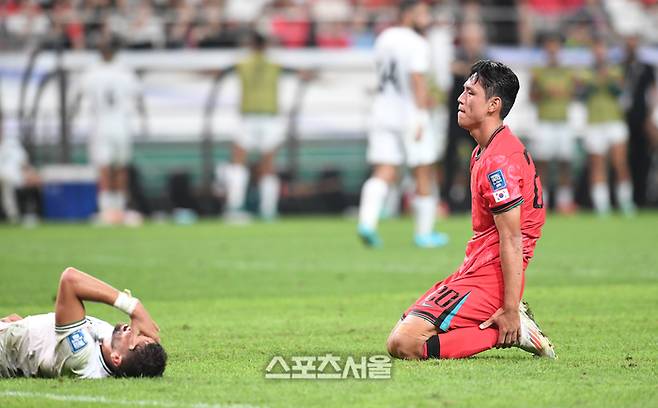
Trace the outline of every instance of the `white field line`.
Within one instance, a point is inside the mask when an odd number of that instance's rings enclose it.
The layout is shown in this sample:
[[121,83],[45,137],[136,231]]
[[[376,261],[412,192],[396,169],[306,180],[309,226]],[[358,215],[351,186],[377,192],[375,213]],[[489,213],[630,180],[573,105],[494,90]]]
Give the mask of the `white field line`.
[[149,400],[137,400],[115,399],[107,398],[102,396],[70,395],[47,393],[15,391],[1,391],[0,398],[4,397],[8,397],[32,399],[43,399],[55,401],[74,402],[79,402],[114,405],[152,407],[161,407],[204,408],[258,408],[257,406],[246,404],[225,404],[189,403],[176,403],[167,401]]

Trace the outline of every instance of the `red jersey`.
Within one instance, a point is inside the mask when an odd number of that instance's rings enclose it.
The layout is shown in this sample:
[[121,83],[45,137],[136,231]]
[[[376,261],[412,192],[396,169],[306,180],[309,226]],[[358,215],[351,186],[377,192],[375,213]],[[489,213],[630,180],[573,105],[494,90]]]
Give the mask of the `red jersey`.
[[493,134],[483,153],[478,145],[474,150],[470,161],[472,205],[472,223],[474,234],[467,244],[464,262],[456,273],[456,277],[474,273],[486,266],[493,266],[500,271],[501,265],[499,250],[499,237],[493,216],[521,205],[521,227],[523,251],[523,263],[524,271],[533,254],[536,243],[541,235],[541,229],[545,221],[545,211],[542,198],[542,187],[531,157],[519,139],[513,135],[507,126],[503,126]]

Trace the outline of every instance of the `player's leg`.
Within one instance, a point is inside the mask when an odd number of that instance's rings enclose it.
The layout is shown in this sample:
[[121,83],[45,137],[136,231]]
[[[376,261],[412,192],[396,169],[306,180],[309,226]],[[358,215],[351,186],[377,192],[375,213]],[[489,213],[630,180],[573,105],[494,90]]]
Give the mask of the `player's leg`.
[[554,154],[554,144],[551,138],[552,130],[550,124],[544,122],[540,122],[537,127],[530,144],[531,153],[536,166],[537,172],[544,188],[542,200],[547,206],[550,202],[550,189],[552,182],[550,175],[550,164]]
[[249,179],[249,171],[246,166],[247,158],[247,150],[235,142],[232,144],[231,157],[231,162],[226,168],[225,172],[226,194],[226,204],[225,217],[230,218],[242,211],[244,206]]
[[373,172],[361,189],[359,210],[358,233],[364,243],[369,246],[376,247],[381,246],[381,240],[377,233],[377,228],[382,209],[390,187],[397,179],[397,168],[403,161],[404,157],[399,135],[395,132],[382,129],[374,129],[369,134],[367,160],[373,167]]
[[498,331],[494,328],[479,329],[478,325],[486,320],[500,307],[501,301],[495,293],[499,293],[499,283],[491,278],[490,283],[484,282],[482,286],[492,290],[484,290],[476,286],[451,284],[450,278],[436,284],[415,302],[405,313],[402,319],[392,331],[387,342],[389,353],[394,357],[407,359],[458,358],[468,357],[491,348],[497,343]]
[[615,191],[618,204],[622,212],[627,215],[634,215],[636,208],[633,199],[633,189],[630,172],[627,159],[627,146],[628,132],[625,124],[620,122],[611,127],[612,144],[610,151],[611,162],[616,176],[616,186]]
[[277,150],[283,143],[285,139],[285,122],[282,117],[274,116],[266,116],[258,119],[258,134],[260,138],[257,143],[261,156],[259,167],[259,212],[261,217],[265,220],[272,220],[276,217],[280,192],[280,181],[277,175],[275,161]]
[[415,229],[414,240],[416,245],[423,248],[433,248],[442,246],[446,244],[448,240],[447,235],[434,232],[434,227],[436,219],[438,200],[434,190],[434,164],[420,165],[412,169],[416,184],[416,189],[413,201],[413,207],[415,215]]
[[558,211],[564,214],[573,214],[576,210],[572,185],[572,168],[574,141],[573,133],[568,122],[555,127],[557,130],[555,137],[558,143],[557,147],[558,169],[558,184],[556,198],[556,202]]
[[264,153],[261,157],[259,167],[259,210],[260,216],[265,220],[272,220],[276,217],[277,213],[280,188],[280,181],[276,174],[275,163],[276,149]]
[[587,130],[585,137],[585,146],[589,156],[590,188],[591,197],[594,209],[600,215],[606,215],[610,209],[610,196],[607,178],[607,162],[605,154],[607,149],[607,142],[600,125],[592,125]]
[[397,170],[396,166],[387,164],[376,164],[372,174],[364,184],[361,191],[359,213],[358,234],[366,245],[376,247],[381,246],[381,240],[377,233],[377,228],[382,209],[388,193],[389,186],[395,183],[397,178]]

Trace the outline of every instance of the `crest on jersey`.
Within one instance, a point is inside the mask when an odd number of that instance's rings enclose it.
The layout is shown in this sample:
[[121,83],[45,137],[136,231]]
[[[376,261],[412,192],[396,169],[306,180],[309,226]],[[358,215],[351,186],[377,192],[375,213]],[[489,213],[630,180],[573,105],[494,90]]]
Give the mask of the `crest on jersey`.
[[82,330],[78,330],[67,336],[67,339],[72,352],[76,353],[86,347],[88,343],[86,339]]
[[500,190],[505,189],[507,185],[502,171],[503,170],[499,169],[495,171],[488,174],[487,177],[489,181],[494,192]]

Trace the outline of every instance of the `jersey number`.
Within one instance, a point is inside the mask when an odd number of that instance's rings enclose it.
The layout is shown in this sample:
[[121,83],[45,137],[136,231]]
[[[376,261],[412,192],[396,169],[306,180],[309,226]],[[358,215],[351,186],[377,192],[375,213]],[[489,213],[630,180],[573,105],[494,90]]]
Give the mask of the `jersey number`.
[[398,79],[397,68],[397,64],[394,60],[387,63],[382,64],[378,64],[378,91],[381,93],[385,89],[386,85],[390,83],[395,89],[399,94],[400,90],[400,87]]

